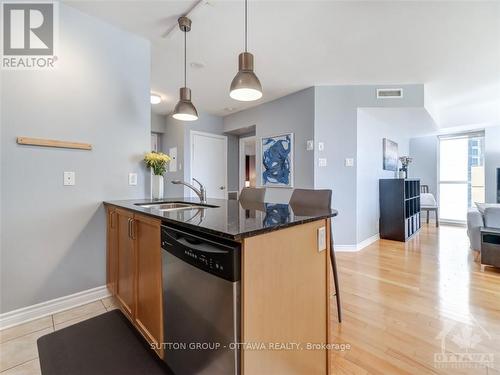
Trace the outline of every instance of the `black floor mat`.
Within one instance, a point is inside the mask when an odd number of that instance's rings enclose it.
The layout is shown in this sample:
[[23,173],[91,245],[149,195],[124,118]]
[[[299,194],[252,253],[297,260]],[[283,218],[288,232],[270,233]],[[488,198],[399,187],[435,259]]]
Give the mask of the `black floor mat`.
[[37,342],[42,373],[44,375],[159,375],[172,374],[164,363],[157,356],[124,315],[118,310],[114,310],[39,338]]

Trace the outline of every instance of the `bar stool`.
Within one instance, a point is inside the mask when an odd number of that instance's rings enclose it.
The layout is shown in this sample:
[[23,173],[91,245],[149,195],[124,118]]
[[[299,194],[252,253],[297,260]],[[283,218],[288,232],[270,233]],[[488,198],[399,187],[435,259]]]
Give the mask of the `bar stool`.
[[[331,209],[331,203],[332,191],[328,189],[321,190],[307,189],[295,189],[292,194],[289,203],[295,213],[297,207],[299,212],[301,207],[307,210],[316,209]],[[331,234],[330,237],[330,259],[333,273],[336,299],[338,316],[338,321],[341,322],[341,306],[338,276],[335,253],[333,247],[333,239]]]
[[266,188],[253,188],[247,187],[242,189],[241,193],[239,198],[240,202],[250,202],[261,203],[265,202],[265,200]]

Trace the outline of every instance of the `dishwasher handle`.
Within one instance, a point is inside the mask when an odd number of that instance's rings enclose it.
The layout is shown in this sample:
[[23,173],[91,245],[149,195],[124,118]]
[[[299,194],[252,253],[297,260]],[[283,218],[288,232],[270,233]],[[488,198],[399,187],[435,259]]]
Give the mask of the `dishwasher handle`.
[[173,236],[167,231],[163,232],[168,238],[169,242],[179,243],[179,244],[197,251],[198,252],[216,254],[227,254],[229,251],[221,249],[213,245],[206,241],[202,241],[197,239],[194,241],[189,241],[190,237],[181,235],[177,238]]

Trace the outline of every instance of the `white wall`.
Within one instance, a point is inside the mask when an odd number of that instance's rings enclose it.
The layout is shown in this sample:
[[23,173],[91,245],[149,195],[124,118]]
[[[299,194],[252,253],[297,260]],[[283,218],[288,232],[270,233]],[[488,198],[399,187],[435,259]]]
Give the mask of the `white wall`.
[[397,172],[383,170],[383,138],[388,138],[398,144],[398,156],[409,156],[409,133],[405,123],[387,121],[386,113],[392,111],[392,108],[358,108],[357,115],[357,165],[356,212],[357,244],[379,233],[379,179],[395,177]]
[[[108,25],[61,3],[60,8],[60,48],[58,68],[52,71],[1,71],[1,280],[2,290],[0,311],[5,312],[96,287],[104,285],[106,261],[105,216],[102,201],[144,197],[149,179],[142,162],[143,154],[150,148],[150,112],[149,93],[150,71],[150,47],[147,41]],[[21,146],[16,144],[16,136],[36,137],[87,142],[93,145],[92,151]],[[76,171],[76,186],[63,186],[63,171]],[[128,186],[128,172],[138,172],[138,186]]]
[[162,148],[166,154],[171,147],[177,147],[177,172],[167,172],[165,175],[165,196],[179,198],[190,195],[189,189],[185,188],[181,185],[174,185],[170,182],[177,179],[189,182],[191,166],[190,163],[190,131],[192,130],[216,134],[223,134],[223,118],[205,113],[199,112],[199,119],[191,122],[181,121],[177,120],[170,116],[166,117],[166,128],[162,141]]

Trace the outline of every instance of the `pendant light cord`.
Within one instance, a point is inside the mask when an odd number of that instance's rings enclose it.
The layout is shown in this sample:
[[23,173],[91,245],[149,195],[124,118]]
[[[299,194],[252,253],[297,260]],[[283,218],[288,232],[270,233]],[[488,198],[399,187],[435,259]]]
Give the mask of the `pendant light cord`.
[[247,0],[245,0],[245,52],[249,52],[247,50],[247,6]]
[[186,39],[187,35],[187,33],[184,29],[184,87],[187,87],[187,72],[186,74],[187,67],[186,69],[187,63],[187,51],[186,53],[187,47]]

